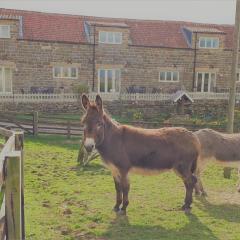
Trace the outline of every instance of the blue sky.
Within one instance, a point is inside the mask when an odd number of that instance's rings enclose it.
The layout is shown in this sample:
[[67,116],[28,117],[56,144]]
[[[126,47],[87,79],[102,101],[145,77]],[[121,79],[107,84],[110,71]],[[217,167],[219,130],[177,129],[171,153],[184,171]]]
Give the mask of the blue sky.
[[179,20],[201,22],[227,24],[233,24],[235,19],[235,8],[236,0],[0,0],[0,7],[40,11],[62,13],[84,15],[92,16],[115,17],[145,19]]

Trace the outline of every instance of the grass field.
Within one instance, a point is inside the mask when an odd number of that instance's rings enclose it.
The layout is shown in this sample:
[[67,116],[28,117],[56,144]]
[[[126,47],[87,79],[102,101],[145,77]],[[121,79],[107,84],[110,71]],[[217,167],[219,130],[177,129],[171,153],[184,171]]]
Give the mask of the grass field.
[[234,171],[231,179],[224,179],[222,168],[214,165],[210,165],[204,175],[203,181],[209,195],[208,199],[194,197],[192,214],[186,215],[177,209],[182,205],[184,196],[184,187],[180,179],[171,172],[161,174],[157,176],[131,176],[131,182],[130,201],[128,217],[118,216],[111,211],[115,200],[115,191],[111,175],[101,164],[100,160],[95,161],[83,170],[76,163],[78,144],[78,139],[67,140],[63,137],[41,136],[37,138],[26,137],[25,142],[25,201],[26,223],[26,239],[31,240],[93,239],[102,240],[157,240],[161,239],[165,240],[235,240],[240,239],[240,194],[236,192],[237,170]]

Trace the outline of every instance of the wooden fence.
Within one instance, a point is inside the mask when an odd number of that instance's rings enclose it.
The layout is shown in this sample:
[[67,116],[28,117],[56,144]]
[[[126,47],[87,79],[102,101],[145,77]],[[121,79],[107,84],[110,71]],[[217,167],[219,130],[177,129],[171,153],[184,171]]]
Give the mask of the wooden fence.
[[4,139],[5,143],[1,143],[0,148],[1,149],[0,156],[0,181],[1,195],[0,202],[1,200],[0,221],[0,240],[21,240],[25,239],[24,211],[24,198],[23,165],[23,132],[14,132],[0,127],[0,136]]
[[40,114],[37,112],[9,112],[0,112],[0,127],[7,127],[13,129],[21,129],[26,133],[31,134],[36,136],[40,133],[49,134],[55,134],[64,135],[69,138],[72,136],[78,136],[82,135],[83,129],[80,124],[80,115],[78,119],[67,119],[63,117],[49,114],[47,115]]
[[[39,103],[43,102],[56,103],[61,102],[73,102],[80,101],[81,95],[79,94],[74,94],[70,93],[68,94],[0,94],[0,102],[11,103],[11,102],[18,103]],[[100,93],[101,97],[106,101],[112,101],[116,100],[127,101],[162,101],[171,100],[175,94],[161,93],[104,93]],[[229,98],[229,93],[224,93],[192,92],[188,92],[192,99],[217,99],[215,100],[222,99],[224,100]],[[96,93],[89,93],[88,95],[91,100],[95,99]],[[236,100],[240,101],[240,93],[236,93]]]
[[[23,112],[0,112],[0,127],[8,127],[14,130],[20,129],[26,133],[31,134],[37,136],[39,133],[48,134],[65,135],[68,139],[72,136],[81,136],[83,133],[83,128],[80,123],[80,115],[76,118],[73,119],[68,116],[59,115],[53,114],[46,114],[35,112],[31,112],[27,113]],[[180,127],[184,127],[192,131],[195,131],[204,128],[209,127],[216,130],[223,132],[225,131],[225,126],[217,125],[199,125],[191,123],[177,124],[172,124],[168,123],[138,120],[139,121],[132,121],[124,122],[127,124],[147,128],[156,128],[176,126]]]

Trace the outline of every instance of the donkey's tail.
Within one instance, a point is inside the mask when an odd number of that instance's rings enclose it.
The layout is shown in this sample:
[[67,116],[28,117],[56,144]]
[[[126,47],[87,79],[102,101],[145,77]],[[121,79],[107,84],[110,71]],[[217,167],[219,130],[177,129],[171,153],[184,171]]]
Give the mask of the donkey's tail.
[[195,173],[197,168],[197,159],[196,157],[192,163],[191,170],[192,173]]

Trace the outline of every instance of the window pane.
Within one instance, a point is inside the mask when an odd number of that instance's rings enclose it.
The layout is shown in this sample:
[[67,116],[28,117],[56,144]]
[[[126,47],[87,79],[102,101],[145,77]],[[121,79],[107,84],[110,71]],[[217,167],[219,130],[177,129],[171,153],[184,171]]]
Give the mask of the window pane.
[[3,78],[2,73],[3,71],[1,67],[0,70],[0,93],[3,92]]
[[172,73],[171,72],[167,72],[167,74],[165,75],[167,75],[166,79],[167,81],[171,81],[172,79],[171,80]]
[[206,44],[205,39],[201,38],[200,41],[200,47],[203,48],[205,47],[205,42]]
[[61,77],[61,68],[59,67],[54,67],[54,77]]
[[211,93],[212,92],[215,90],[216,84],[216,75],[217,74],[213,73],[211,75],[210,89]]
[[77,68],[73,67],[75,68],[71,68],[70,70],[71,72],[71,76],[72,78],[76,78],[77,76]]
[[115,71],[115,91],[118,92],[120,91],[120,70],[118,69],[116,70]]
[[5,68],[5,92],[11,92],[12,90],[12,73],[11,69],[7,68]]
[[0,38],[10,38],[10,26],[6,25],[2,25],[1,27],[0,25]]
[[209,73],[207,73],[205,74],[204,83],[204,92],[208,92],[209,80]]
[[178,72],[173,72],[173,81],[178,81]]
[[161,81],[165,81],[165,72],[160,72],[160,79]]
[[219,39],[213,39],[213,46],[211,47],[215,48],[219,48]]
[[106,42],[106,32],[100,32],[99,37],[99,41],[102,42]]
[[67,78],[69,77],[69,68],[64,67],[62,70],[63,71],[62,76],[62,77]]
[[199,92],[203,91],[201,90],[202,88],[202,73],[198,73],[197,84],[197,91]]
[[237,74],[237,80],[235,81],[240,81],[240,74],[238,72]]
[[212,39],[208,39],[210,38],[206,39],[206,46],[207,48],[211,48],[212,46]]
[[115,43],[121,43],[122,41],[122,34],[118,32],[114,34],[115,36]]
[[112,84],[113,76],[113,71],[112,70],[108,70],[107,73],[107,92],[112,92],[113,91],[112,86],[113,88]]
[[108,32],[108,41],[109,43],[113,43],[113,32]]
[[100,80],[100,92],[105,92],[105,70],[101,69],[99,74]]

